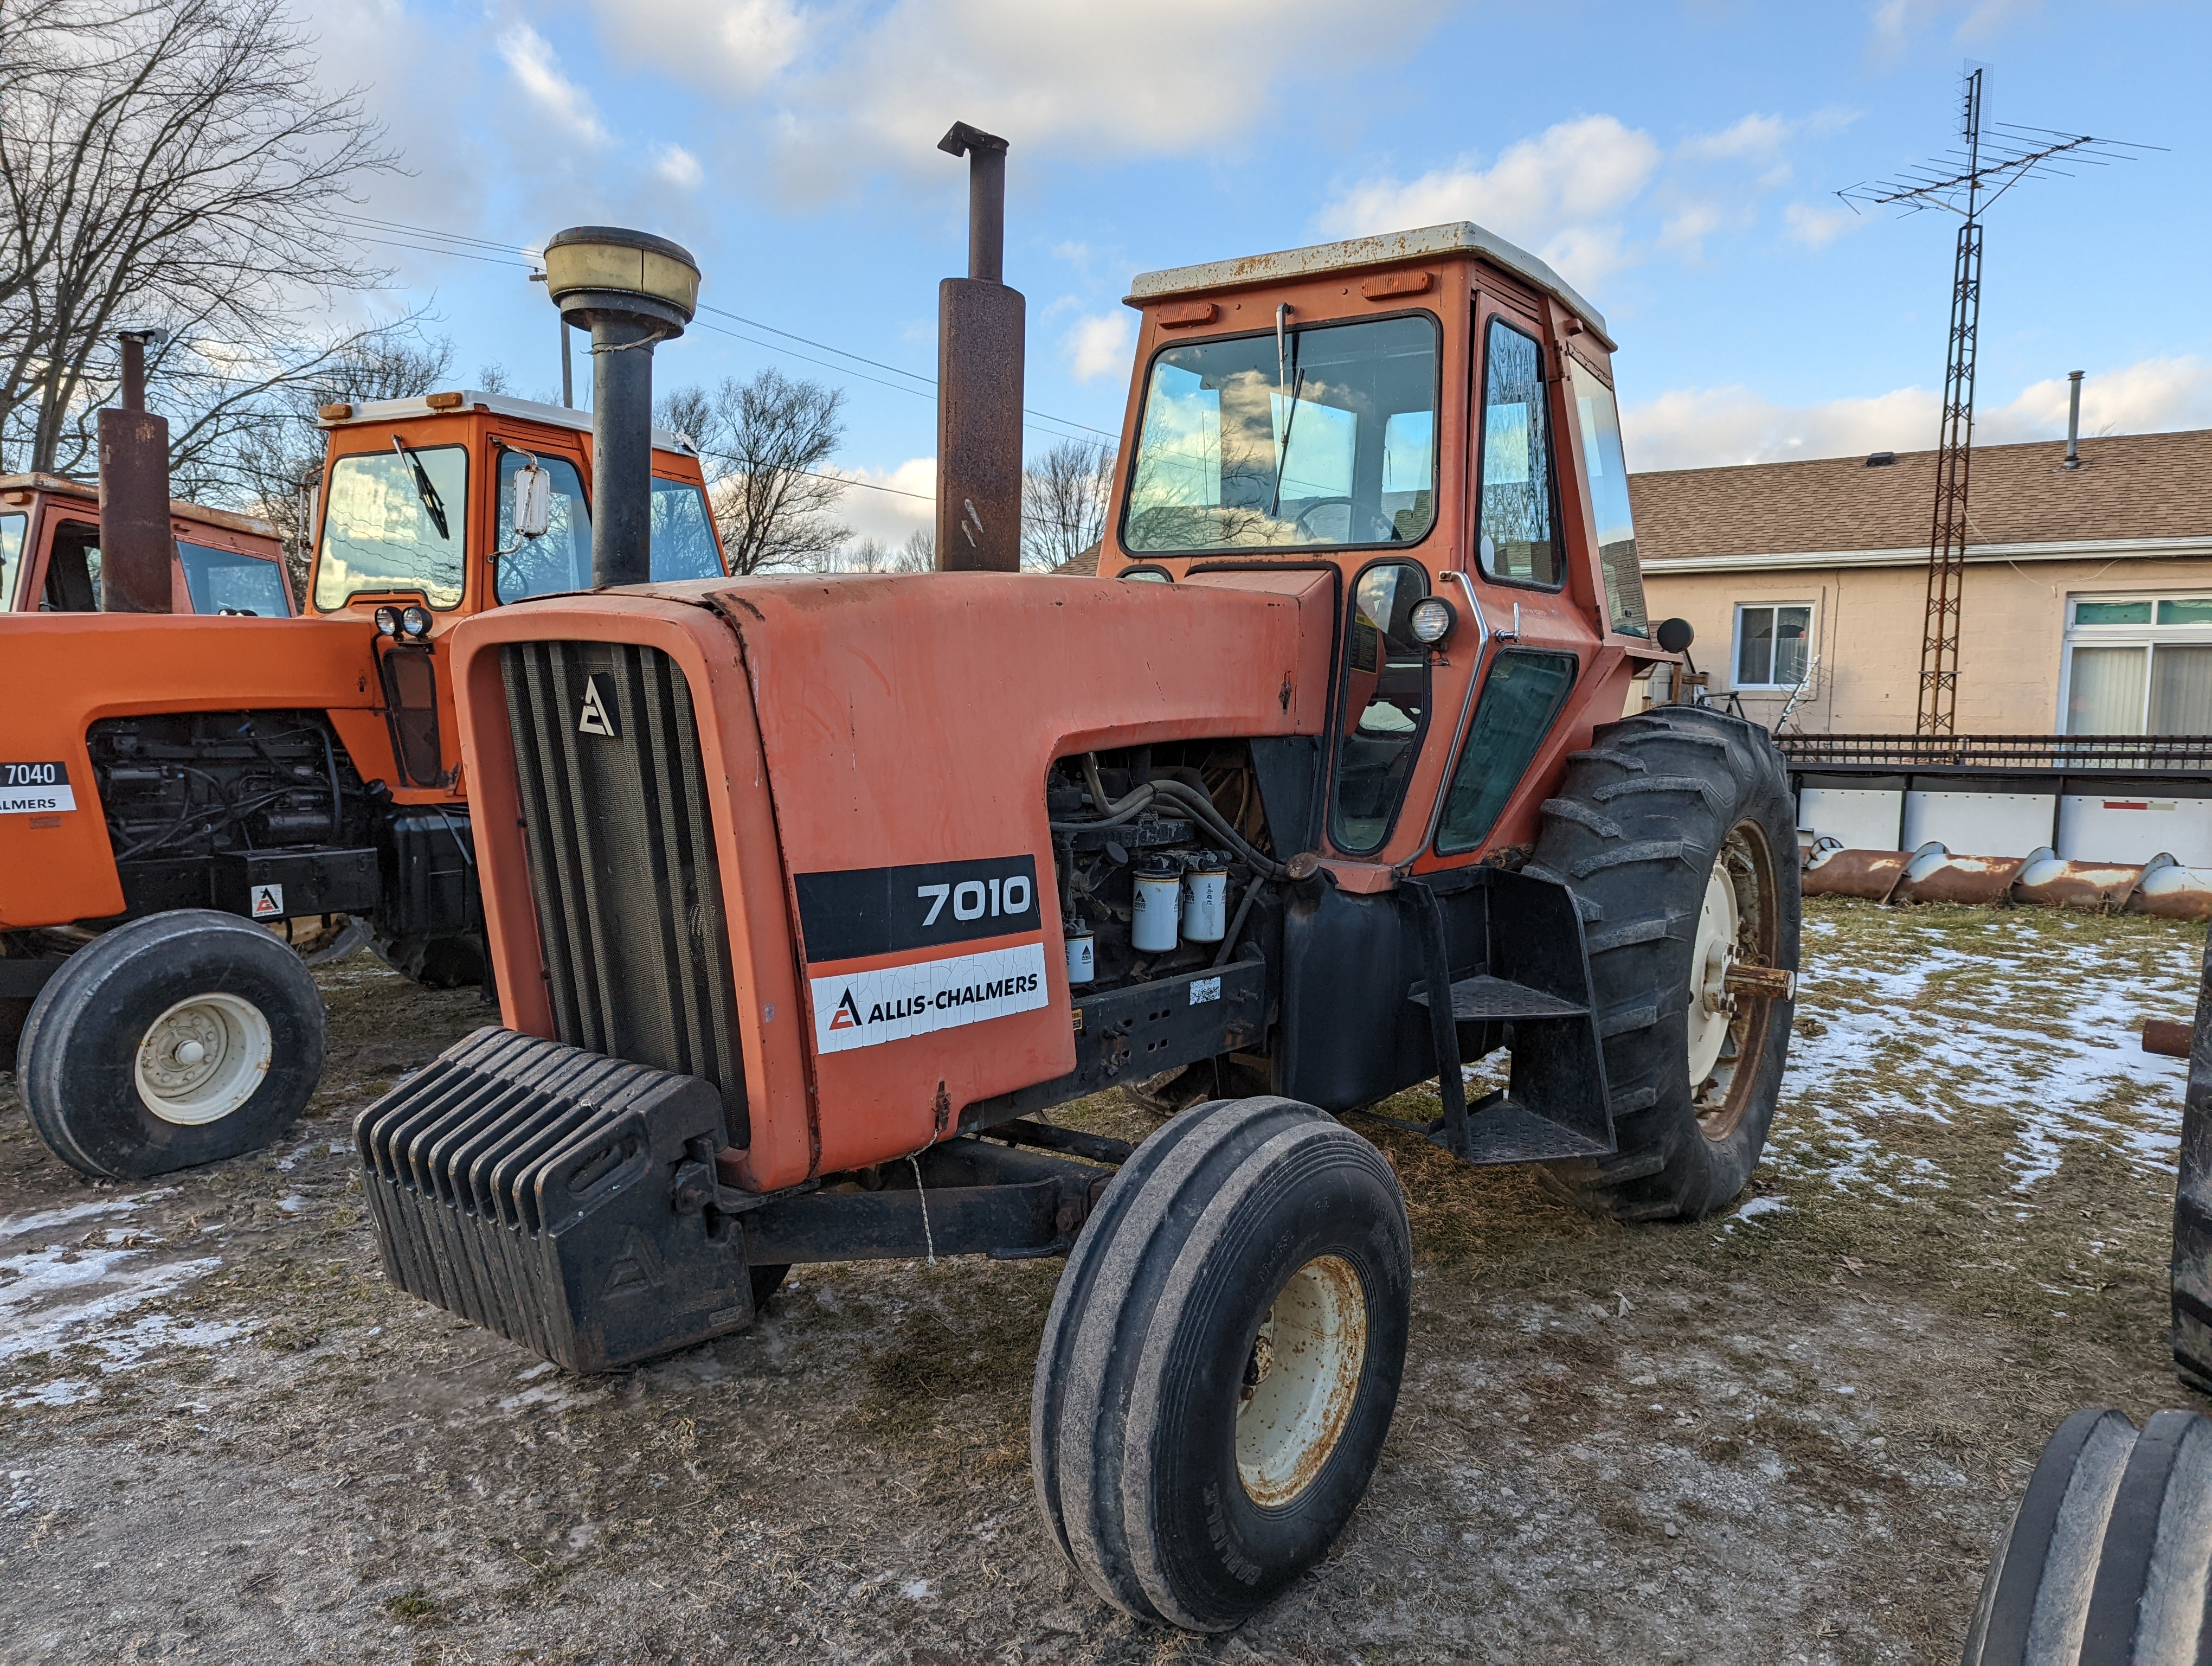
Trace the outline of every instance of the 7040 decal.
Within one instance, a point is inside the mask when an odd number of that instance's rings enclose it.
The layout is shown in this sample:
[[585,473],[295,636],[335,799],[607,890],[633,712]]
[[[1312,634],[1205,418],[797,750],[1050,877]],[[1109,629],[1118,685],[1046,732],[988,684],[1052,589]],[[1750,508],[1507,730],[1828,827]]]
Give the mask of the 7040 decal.
[[61,762],[0,762],[0,814],[46,812],[75,810],[76,806],[66,764]]

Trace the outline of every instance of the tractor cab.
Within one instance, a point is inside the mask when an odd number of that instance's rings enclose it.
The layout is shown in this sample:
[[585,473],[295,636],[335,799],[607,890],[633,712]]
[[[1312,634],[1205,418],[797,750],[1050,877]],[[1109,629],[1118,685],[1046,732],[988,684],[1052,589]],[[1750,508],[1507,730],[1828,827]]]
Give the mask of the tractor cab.
[[[311,615],[374,620],[378,630],[377,656],[401,790],[446,792],[459,781],[459,759],[450,679],[438,672],[444,637],[468,616],[536,597],[592,587],[592,437],[590,413],[482,392],[453,392],[407,399],[323,406],[318,419],[328,436],[306,605]],[[696,446],[686,435],[656,429],[652,434],[651,574],[656,582],[723,576],[726,570]]]
[[[1590,722],[1620,714],[1636,662],[1654,660],[1630,514],[1609,339],[1602,317],[1543,263],[1477,226],[1462,223],[1139,276],[1127,301],[1143,315],[1123,477],[1100,551],[1100,575],[1171,584],[1241,569],[1322,572],[1337,592],[1339,702],[1332,717],[1327,801],[1315,848],[1362,870],[1455,866],[1533,839],[1546,769],[1529,766],[1585,742]],[[1580,723],[1553,725],[1572,695]]]
[[[64,477],[33,473],[0,477],[0,612],[94,612],[100,608],[100,502],[97,485]],[[259,518],[180,501],[171,502],[171,608],[174,612],[286,618],[297,611],[284,572],[282,549],[273,526]]]

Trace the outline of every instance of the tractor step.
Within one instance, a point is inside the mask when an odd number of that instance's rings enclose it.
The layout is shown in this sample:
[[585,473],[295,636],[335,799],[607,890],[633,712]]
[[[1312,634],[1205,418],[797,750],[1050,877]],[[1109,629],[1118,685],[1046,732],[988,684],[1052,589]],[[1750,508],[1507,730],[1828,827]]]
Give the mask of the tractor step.
[[[1460,1022],[1585,1017],[1589,1009],[1515,982],[1487,975],[1479,975],[1455,981],[1450,987],[1453,1018]],[[1425,982],[1416,982],[1408,994],[1413,1002],[1425,1008],[1430,1001]]]
[[575,1372],[607,1370],[743,1328],[754,1316],[744,1242],[737,1217],[720,1210],[713,1163],[723,1139],[723,1096],[711,1084],[495,1027],[477,1031],[359,1115],[354,1134],[385,1274],[394,1285],[509,1338]]
[[[1547,1118],[1497,1091],[1468,1106],[1465,1150],[1455,1153],[1474,1165],[1497,1165],[1603,1156],[1615,1149],[1610,1141],[1600,1142]],[[1454,1150],[1441,1117],[1431,1124],[1426,1137],[1445,1151]]]

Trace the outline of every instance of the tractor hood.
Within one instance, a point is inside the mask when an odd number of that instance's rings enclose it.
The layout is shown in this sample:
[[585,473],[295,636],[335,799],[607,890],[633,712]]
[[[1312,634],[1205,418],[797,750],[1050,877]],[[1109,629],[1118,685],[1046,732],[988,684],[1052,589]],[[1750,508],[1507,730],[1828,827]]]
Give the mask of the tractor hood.
[[[574,813],[582,836],[659,841],[665,821],[617,830],[607,821],[607,800],[653,794],[679,772],[649,762],[591,784],[624,745],[654,746],[672,705],[595,651],[534,648],[538,695],[518,695],[519,644],[626,644],[666,656],[687,691],[712,830],[749,1128],[743,1183],[769,1188],[929,1143],[963,1104],[1071,1068],[1070,1017],[1043,785],[1052,759],[1090,750],[1200,738],[1322,733],[1339,599],[1334,569],[1254,566],[1169,584],[980,573],[726,581],[546,598],[466,621],[454,634],[465,765],[479,812],[479,851],[507,1020],[514,1027],[575,1043],[559,1007],[559,935],[626,931],[617,915],[661,903],[617,896],[629,878],[611,865],[604,901],[586,894],[574,875],[533,874],[520,823]],[[1029,908],[962,933],[957,950],[975,957],[1017,950],[1043,973],[1040,1000],[994,1022],[873,1043],[837,1032],[824,990],[835,975],[919,964],[943,946],[878,932],[860,897],[904,897],[940,869],[953,885],[994,863],[1028,879]],[[598,966],[628,953],[608,934],[575,951]],[[874,1107],[851,1128],[816,1106]],[[556,781],[574,812],[540,802]],[[700,1063],[640,1056],[639,1061],[700,1072]],[[653,959],[652,981],[682,979]]]

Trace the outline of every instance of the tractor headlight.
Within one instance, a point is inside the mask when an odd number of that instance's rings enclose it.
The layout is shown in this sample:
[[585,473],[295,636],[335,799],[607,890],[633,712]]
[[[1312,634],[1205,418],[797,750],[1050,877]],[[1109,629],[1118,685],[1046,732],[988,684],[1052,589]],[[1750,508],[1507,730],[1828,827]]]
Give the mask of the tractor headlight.
[[380,635],[388,637],[397,635],[400,626],[400,613],[398,608],[386,605],[376,607],[374,616],[375,626]]
[[427,635],[431,627],[431,620],[428,612],[420,605],[409,605],[399,614],[399,623],[402,633],[410,638],[419,639]]
[[1449,600],[1441,597],[1431,596],[1416,603],[1411,611],[1408,623],[1413,639],[1425,648],[1439,648],[1446,642],[1455,628],[1457,621],[1456,611]]

